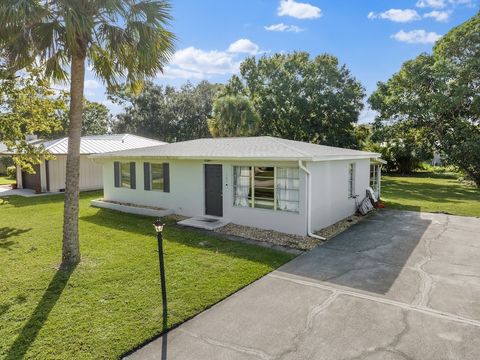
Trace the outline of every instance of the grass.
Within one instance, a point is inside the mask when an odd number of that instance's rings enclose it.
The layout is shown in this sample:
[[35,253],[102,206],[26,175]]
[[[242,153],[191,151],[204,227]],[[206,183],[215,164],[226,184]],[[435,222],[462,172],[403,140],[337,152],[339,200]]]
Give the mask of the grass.
[[63,194],[33,198],[11,197],[0,201],[0,359],[114,359],[158,335],[167,329],[188,319],[291,259],[292,255],[258,247],[211,237],[194,231],[167,226],[164,232],[168,303],[168,317],[163,319],[158,269],[158,256],[151,218],[131,215],[89,207],[89,201],[100,196],[95,192],[82,194],[80,209],[80,229],[82,261],[73,271],[58,270],[61,253]]
[[16,180],[6,176],[0,176],[0,185],[9,185],[17,182],[16,181]]
[[382,176],[382,199],[386,204],[387,208],[428,212],[443,212],[456,215],[473,216],[480,216],[480,190],[471,185],[462,184],[453,176],[446,175],[421,173],[414,176]]

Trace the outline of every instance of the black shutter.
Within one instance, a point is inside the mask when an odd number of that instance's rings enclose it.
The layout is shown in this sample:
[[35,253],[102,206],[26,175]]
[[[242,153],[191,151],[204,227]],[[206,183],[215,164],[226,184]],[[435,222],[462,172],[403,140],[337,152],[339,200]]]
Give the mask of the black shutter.
[[120,163],[117,161],[115,161],[114,164],[114,186],[116,187],[120,187]]
[[169,191],[170,193],[170,182],[169,167],[169,163],[163,163],[163,183],[164,187],[163,191],[168,193]]
[[136,189],[136,163],[134,162],[130,162],[130,188],[132,189]]
[[151,190],[150,173],[150,163],[148,162],[144,162],[144,190]]

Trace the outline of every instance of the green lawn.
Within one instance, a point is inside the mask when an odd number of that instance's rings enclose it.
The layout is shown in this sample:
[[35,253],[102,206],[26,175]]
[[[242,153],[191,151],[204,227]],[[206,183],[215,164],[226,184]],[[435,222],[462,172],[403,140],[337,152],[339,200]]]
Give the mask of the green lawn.
[[16,180],[6,176],[0,176],[0,185],[7,185],[11,184],[16,183]]
[[12,197],[0,201],[0,359],[114,359],[171,327],[184,321],[291,259],[291,255],[259,247],[217,239],[194,231],[167,226],[165,230],[165,242],[168,304],[168,318],[163,320],[158,270],[158,256],[152,218],[137,216],[89,207],[89,200],[99,197],[99,193],[82,194],[80,224],[82,262],[71,272],[58,270],[61,248],[63,195],[30,198]]
[[480,216],[480,190],[472,186],[469,186],[461,183],[453,177],[443,176],[439,175],[431,176],[427,174],[421,174],[409,177],[399,176],[382,176],[382,199],[388,208],[429,212],[444,212],[457,215],[472,216]]

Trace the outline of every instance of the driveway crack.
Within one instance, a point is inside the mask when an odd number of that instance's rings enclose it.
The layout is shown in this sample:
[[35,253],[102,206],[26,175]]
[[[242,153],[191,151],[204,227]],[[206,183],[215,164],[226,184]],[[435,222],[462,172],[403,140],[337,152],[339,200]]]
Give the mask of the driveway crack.
[[332,291],[332,294],[324,301],[320,304],[314,307],[307,315],[305,326],[294,338],[292,347],[286,350],[275,357],[275,359],[281,359],[288,355],[292,353],[297,352],[299,345],[304,337],[310,332],[313,326],[314,321],[317,316],[325,311],[335,300],[339,294],[337,291]]
[[217,340],[204,336],[199,335],[184,329],[180,329],[178,330],[190,336],[200,340],[210,345],[216,346],[235,351],[241,353],[253,356],[259,359],[264,360],[274,360],[275,358],[271,355],[264,352],[258,349],[252,348],[230,343]]
[[365,351],[354,357],[348,360],[361,360],[370,355],[380,352],[389,352],[400,356],[406,360],[412,360],[414,359],[396,348],[400,343],[404,336],[410,331],[410,327],[408,323],[408,313],[406,310],[402,310],[402,326],[401,330],[397,333],[387,345],[383,346],[378,346],[373,349]]
[[443,234],[447,231],[449,222],[449,218],[447,215],[446,221],[442,229],[439,234],[432,239],[427,238],[425,241],[425,245],[426,255],[422,260],[415,264],[414,268],[417,272],[420,278],[420,283],[418,292],[414,302],[414,305],[426,307],[429,305],[430,294],[435,284],[433,279],[431,275],[424,269],[425,265],[429,263],[432,259],[432,253],[431,246],[433,241],[440,239]]

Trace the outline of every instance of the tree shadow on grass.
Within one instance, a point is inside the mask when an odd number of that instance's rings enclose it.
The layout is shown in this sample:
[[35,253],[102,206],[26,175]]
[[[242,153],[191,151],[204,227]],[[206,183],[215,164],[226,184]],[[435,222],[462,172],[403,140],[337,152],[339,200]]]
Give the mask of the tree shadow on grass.
[[[51,204],[60,203],[64,202],[64,193],[58,193],[56,194],[46,194],[39,196],[27,197],[16,195],[4,196],[0,198],[0,205],[9,205],[15,207],[23,207],[30,206]],[[80,192],[80,199],[101,197],[103,195],[102,191],[98,190],[91,191],[84,191]]]
[[35,340],[39,332],[47,320],[51,311],[60,297],[70,277],[76,268],[74,267],[67,269],[60,269],[55,273],[40,301],[35,308],[28,321],[20,331],[20,332],[16,339],[9,349],[4,360],[16,360],[24,358],[25,355],[31,345]]
[[0,249],[11,250],[10,247],[14,245],[17,242],[8,239],[12,237],[20,235],[29,231],[32,230],[31,228],[27,229],[21,229],[10,227],[1,227],[0,230]]

